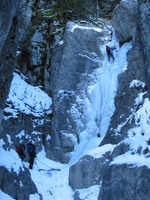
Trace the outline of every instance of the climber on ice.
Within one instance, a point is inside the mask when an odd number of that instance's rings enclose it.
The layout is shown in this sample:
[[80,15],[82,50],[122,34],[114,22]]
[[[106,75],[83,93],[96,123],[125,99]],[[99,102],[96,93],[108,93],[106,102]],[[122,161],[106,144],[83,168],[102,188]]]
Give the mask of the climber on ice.
[[106,44],[106,51],[108,56],[108,60],[109,62],[111,57],[114,61],[114,57],[111,51],[117,48],[113,47],[108,47]]

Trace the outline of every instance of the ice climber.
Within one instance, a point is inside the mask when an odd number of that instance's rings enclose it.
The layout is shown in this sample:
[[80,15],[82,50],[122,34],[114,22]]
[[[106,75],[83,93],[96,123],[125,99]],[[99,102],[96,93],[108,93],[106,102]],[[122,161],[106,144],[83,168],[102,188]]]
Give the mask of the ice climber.
[[31,140],[27,145],[27,152],[29,155],[29,168],[32,169],[33,167],[34,160],[36,156],[36,145],[35,147],[36,143],[36,140]]
[[20,139],[19,144],[16,149],[17,152],[22,161],[23,161],[26,156],[25,150],[25,146],[22,139],[21,141]]
[[114,47],[115,48],[111,47],[108,47],[106,44],[106,50],[108,57],[108,61],[110,61],[111,56],[114,61],[114,57],[111,51],[112,50],[117,49]]

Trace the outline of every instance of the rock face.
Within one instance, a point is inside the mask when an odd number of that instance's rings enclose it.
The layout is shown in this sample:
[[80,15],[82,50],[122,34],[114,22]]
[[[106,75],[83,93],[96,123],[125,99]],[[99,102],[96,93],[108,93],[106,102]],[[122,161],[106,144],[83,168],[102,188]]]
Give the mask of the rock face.
[[[52,11],[52,5],[47,2],[49,1],[35,1],[37,0],[27,1],[24,0],[20,1],[1,1],[0,11],[0,24],[1,22],[0,39],[1,42],[0,47],[0,88],[1,92],[0,97],[0,122],[2,125],[2,129],[0,137],[2,137],[5,143],[5,148],[15,148],[19,138],[16,139],[16,134],[23,130],[24,138],[29,135],[33,130],[38,131],[43,133],[43,135],[35,135],[43,141],[48,155],[56,160],[68,163],[69,157],[65,154],[73,150],[74,146],[74,140],[78,140],[77,132],[79,132],[79,128],[77,127],[71,114],[69,115],[66,110],[71,108],[71,103],[76,102],[76,94],[80,91],[80,87],[84,87],[87,77],[95,68],[99,66],[99,60],[103,58],[97,44],[103,42],[101,37],[106,33],[87,29],[85,29],[86,39],[81,34],[85,31],[81,31],[77,28],[71,31],[69,26],[66,31],[66,37],[64,40],[64,45],[59,43],[62,39],[64,27],[62,16],[58,14],[56,26],[54,26],[56,19],[53,19],[53,14],[46,16],[40,10],[43,5],[48,11]],[[38,125],[37,120],[42,121],[43,119],[27,115],[24,113],[19,112],[17,118],[10,117],[8,120],[2,120],[3,112],[13,76],[12,77],[15,67],[17,73],[21,74],[22,73],[28,77],[28,82],[33,85],[42,85],[44,90],[50,95],[52,90],[54,101],[54,114],[52,132],[52,138],[51,147],[42,137],[49,136],[51,123],[50,120],[51,116],[47,116],[44,119],[44,125]],[[2,167],[0,169],[0,189],[15,199],[29,199],[30,194],[34,194],[37,193],[37,189],[32,181],[28,170],[21,171],[19,175],[13,172],[9,172],[6,168]],[[90,5],[91,12],[95,17],[98,13],[98,9],[92,1],[90,1]],[[79,53],[68,68],[66,67],[74,55]],[[57,68],[53,61],[61,62],[61,69]],[[10,136],[13,144],[9,146],[7,136]],[[57,77],[58,84],[55,80],[50,86],[50,78],[52,77],[52,80]],[[59,46],[63,46],[58,53],[55,48]],[[69,100],[63,95],[69,92]],[[64,129],[63,123],[69,119]],[[60,97],[62,94],[62,102],[59,106]],[[59,122],[62,120],[61,124],[57,124],[57,121],[60,116]],[[63,119],[64,113],[67,114],[67,118]],[[19,51],[19,56],[15,56],[18,49]],[[66,74],[68,74],[69,69],[69,77],[65,78]],[[98,62],[93,61],[98,57]],[[69,135],[72,127],[71,138]],[[51,60],[53,54],[55,54],[53,60]],[[75,76],[75,80],[71,80],[73,76]],[[54,73],[55,77],[49,75]],[[57,96],[59,90],[60,92],[60,96]],[[33,118],[36,122],[33,125]],[[60,148],[58,154],[57,151],[58,147]],[[63,52],[64,58],[61,58]],[[50,69],[51,65],[52,61],[52,70]],[[60,115],[58,109],[61,109]],[[60,70],[59,75],[56,73]],[[5,116],[10,114],[4,113]],[[96,37],[98,41],[94,41]],[[79,44],[75,44],[77,40]],[[74,44],[77,49],[75,51]],[[69,52],[73,49],[73,53]],[[72,43],[72,36],[74,41]],[[72,141],[72,135],[74,135]],[[20,181],[22,184],[20,187]],[[86,65],[83,64],[85,61]],[[61,32],[61,34],[56,34]],[[56,83],[56,88],[54,87]]]
[[[56,4],[61,2],[57,2],[39,1],[34,0],[30,1],[25,1],[21,0],[17,6],[17,1],[9,1],[9,4],[2,2],[2,8],[9,7],[11,12],[7,13],[9,24],[4,22],[7,26],[2,33],[2,40],[1,47],[3,58],[1,61],[1,68],[0,68],[2,76],[0,77],[2,83],[1,88],[0,122],[2,118],[6,99],[8,95],[13,72],[15,67],[17,73],[23,73],[28,79],[28,83],[35,86],[40,86],[50,97],[53,92],[53,86],[51,72],[53,75],[54,67],[57,65],[50,63],[61,62],[60,57],[63,53],[67,53],[66,47],[60,47],[63,39],[64,30],[66,25],[66,22],[71,19],[76,19],[80,17],[84,19],[90,16],[95,18],[98,17],[100,12],[107,14],[111,12],[119,0],[103,1],[104,2],[93,0],[80,2],[80,9],[84,15],[80,15],[81,13],[78,13],[78,6],[73,10],[72,15],[68,16],[66,12],[64,12],[62,4],[59,4],[59,12]],[[47,115],[43,118],[34,118],[36,117],[19,112],[17,120],[10,116],[9,120],[3,120],[2,124],[3,128],[3,134],[7,133],[8,135],[12,135],[12,140],[16,143],[14,135],[19,133],[23,129],[27,137],[33,131],[40,131],[42,134],[39,139],[44,142],[48,157],[54,157],[49,155],[51,150],[56,151],[58,145],[54,148],[56,141],[58,136],[54,134],[56,127],[51,127],[51,121],[52,115]],[[72,102],[68,102],[68,108],[70,107],[71,103],[74,103],[75,96],[78,92],[76,86],[71,79],[76,73],[76,69],[70,73],[70,78],[71,82],[67,84],[72,87],[68,90],[75,92],[68,95],[72,98]],[[61,137],[62,145],[66,152],[69,152],[73,150],[72,139],[68,138],[64,133]],[[86,80],[85,72],[91,74],[89,66],[78,70],[75,82],[80,82],[81,77],[80,74],[84,74]],[[81,47],[81,51],[87,49],[97,53],[95,54],[100,54],[96,42],[88,41],[94,46],[89,48],[86,43],[86,48]],[[44,139],[50,136],[52,128],[52,137],[54,141],[50,144],[50,142]],[[53,116],[56,115],[53,119],[55,125],[57,117],[61,115],[57,115],[54,108]],[[80,55],[81,60],[78,66],[83,63],[87,59]],[[80,128],[73,128],[73,135],[78,133]],[[99,37],[98,34],[90,32],[90,37]],[[86,42],[81,43],[76,35],[74,39],[79,41],[79,45],[78,48]],[[1,20],[7,20],[3,17],[5,8],[1,13]],[[73,126],[77,126],[70,115],[70,123],[74,123]],[[62,156],[57,156],[62,160],[64,159],[67,163],[68,157],[67,159]],[[35,121],[43,121],[43,124],[38,125]],[[71,36],[66,32],[66,37],[70,37],[67,41],[71,40]],[[8,126],[13,126],[13,131],[8,130]],[[63,113],[66,105],[66,102],[64,105],[61,112]],[[16,50],[18,50],[19,55],[17,55],[17,63],[16,60]],[[5,39],[7,40],[4,48],[2,49]],[[70,44],[69,51],[74,46]],[[86,30],[86,35],[88,35],[90,31]],[[95,63],[91,61],[92,68]],[[72,9],[70,3],[68,9]],[[90,60],[86,63],[90,66]],[[9,68],[10,74],[6,73]],[[16,15],[15,14],[18,5],[18,9]],[[4,113],[4,115],[9,115],[9,113]],[[78,139],[75,135],[75,140],[79,140]],[[60,85],[63,82],[59,80]],[[69,118],[67,117],[62,123]],[[81,37],[83,33],[79,33]],[[56,67],[56,71],[60,71]],[[68,88],[66,86],[65,93]],[[79,130],[75,133],[75,129]],[[62,76],[59,76],[63,81]],[[77,64],[75,62],[72,66]],[[77,28],[76,30],[73,32],[77,32]],[[101,58],[101,55],[97,56]],[[62,72],[66,74],[66,71]],[[54,96],[54,102],[56,100]],[[70,101],[69,99],[64,101]],[[71,57],[67,60],[71,59]]]
[[123,43],[131,40],[133,35],[133,30],[136,26],[138,18],[138,8],[137,3],[133,2],[134,1],[131,1],[127,2],[122,2],[118,5],[115,8],[113,12],[112,25],[113,25],[119,40],[122,45]]
[[105,172],[107,169],[108,162],[106,160],[107,156],[108,158],[109,153],[107,153],[101,157],[96,159],[91,156],[85,155],[87,156],[82,157],[76,164],[71,166],[69,172],[69,183],[73,190],[81,189],[84,188],[88,188],[93,185],[97,185],[102,181],[102,177],[101,174],[105,174]]
[[[10,174],[5,167],[0,167],[0,187],[2,191],[9,195],[14,199],[27,200],[31,199],[29,198],[30,194],[34,194],[37,193],[37,189],[36,187],[32,181],[28,170],[26,169],[25,168],[23,172],[21,169],[19,175],[12,171]],[[40,200],[40,195],[39,198]]]
[[100,13],[103,13],[108,14],[112,13],[113,9],[115,8],[118,3],[119,5],[120,0],[102,0],[104,1],[99,0]]
[[1,23],[0,38],[1,42],[0,47],[0,55],[2,50],[2,49],[7,38],[9,34],[10,29],[13,23],[13,19],[15,15],[17,8],[18,1],[12,0],[8,1],[8,0],[4,1],[1,1],[1,5],[0,22]]
[[[6,99],[9,92],[10,83],[12,79],[12,73],[14,69],[15,63],[14,63],[17,46],[15,37],[16,31],[16,21],[14,17],[16,12],[17,8],[18,1],[12,0],[8,0],[4,1],[1,1],[0,12],[0,22],[1,26],[0,33],[0,78],[0,89],[1,93],[0,98],[0,124],[2,119],[3,113],[3,111]],[[9,75],[8,73],[9,70]]]
[[[116,110],[111,120],[110,126],[104,139],[101,144],[102,145],[110,142],[114,144],[118,144],[120,142],[121,145],[117,145],[114,151],[111,156],[113,158],[119,155],[125,154],[130,148],[125,145],[123,140],[128,136],[128,131],[137,125],[134,119],[134,113],[139,110],[140,106],[144,101],[147,96],[147,86],[143,87],[142,84],[143,82],[145,86],[146,81],[147,67],[144,59],[145,57],[146,49],[143,50],[142,30],[137,22],[135,31],[132,33],[133,39],[133,44],[132,49],[128,52],[127,56],[128,64],[128,69],[124,73],[120,74],[119,79],[119,85],[115,101]],[[134,167],[127,164],[123,165],[111,165],[106,172],[103,177],[103,181],[98,200],[113,199],[127,199],[149,199],[150,195],[149,191],[147,187],[149,180],[149,176],[147,176],[149,169],[146,167]],[[139,93],[144,94],[143,99],[139,103],[135,104],[135,101],[139,94]],[[141,84],[132,86],[131,88],[130,84],[133,80],[137,80],[141,81]],[[123,127],[119,128],[118,124],[121,124]],[[118,35],[122,34],[121,28],[120,26],[120,31],[121,31]],[[144,31],[145,40],[146,38],[145,29]],[[147,31],[147,24],[144,25]],[[145,12],[143,8],[139,7],[142,9],[142,12]],[[141,19],[139,15],[138,16],[141,22]],[[115,24],[115,19],[112,23]],[[119,26],[116,30],[119,31]],[[119,42],[123,41],[121,38]]]
[[[119,200],[123,199],[127,200],[132,199],[149,199],[150,195],[148,187],[149,187],[149,176],[147,176],[149,170],[146,166],[138,167],[132,166],[128,164],[116,165],[118,164],[111,164],[114,158],[120,155],[122,155],[131,150],[130,148],[124,140],[128,137],[129,130],[136,126],[136,121],[134,117],[134,113],[139,110],[144,101],[147,96],[146,78],[147,70],[147,66],[145,62],[145,56],[148,51],[143,50],[143,44],[144,40],[148,39],[147,32],[149,25],[145,24],[146,19],[143,15],[139,22],[143,22],[144,30],[144,36],[142,36],[142,30],[137,22],[134,18],[135,16],[137,20],[137,12],[134,13],[130,8],[135,6],[137,9],[137,4],[132,2],[131,1],[132,5],[129,9],[128,3],[122,2],[114,11],[113,24],[118,36],[120,43],[123,43],[133,38],[133,43],[132,48],[128,51],[127,56],[128,66],[126,70],[119,75],[118,79],[119,83],[117,93],[115,100],[115,111],[111,119],[110,125],[106,134],[106,135],[100,145],[102,147],[109,143],[117,145],[109,156],[106,163],[106,172],[104,169],[103,173],[97,174],[97,179],[102,175],[101,179],[98,181],[102,180],[102,184],[98,199],[101,200],[106,200],[110,199]],[[82,167],[85,163],[87,163],[85,168],[89,166],[88,160],[92,159],[85,156],[78,162],[70,168],[70,177],[75,180],[75,184],[70,179],[70,184],[73,189],[85,188],[88,186],[84,183],[88,181],[84,177],[84,171]],[[141,100],[137,103],[135,103],[136,99],[139,97],[139,93],[143,95]],[[77,191],[74,196],[75,199],[80,199]],[[142,10],[141,14],[148,11],[143,9],[143,7],[138,7]],[[139,81],[140,84],[135,84],[131,85],[134,81],[134,80]],[[144,6],[148,5],[147,0],[146,2],[138,5]],[[126,35],[124,34],[125,30],[124,27],[128,30]],[[120,23],[117,22],[120,17]],[[126,17],[128,18],[128,22],[126,21]],[[105,163],[104,159],[101,163]],[[144,45],[148,48],[147,44]],[[87,158],[85,162],[84,158]],[[79,171],[82,171],[80,175]],[[92,174],[92,171],[88,173]],[[78,184],[76,180],[79,180]],[[94,161],[92,160],[94,166]],[[126,13],[123,11],[126,10]],[[93,180],[91,184],[93,184]]]
[[149,33],[150,27],[150,17],[149,13],[150,3],[149,1],[142,1],[144,2],[138,1],[139,3],[138,10],[139,8],[139,17],[140,15],[139,22],[139,26],[141,33],[141,38],[144,51],[145,64],[147,72],[147,80],[148,92],[150,92],[150,62],[149,51],[150,53],[150,37]]
[[150,198],[150,193],[149,189],[150,185],[150,178],[149,173],[150,169],[146,167],[134,167],[130,165],[111,165],[109,169],[104,176],[105,177],[102,184],[102,187],[98,200],[109,200],[107,199],[116,200],[142,200],[146,200]]
[[[13,72],[16,66],[16,54],[19,40],[22,38],[23,30],[21,36],[19,33],[19,24],[22,22],[18,20],[21,16],[20,11],[18,13],[17,7],[21,6],[22,2],[23,1],[13,0],[0,1],[0,22],[1,26],[0,33],[0,92],[1,90],[0,97],[0,125],[2,120],[4,107],[5,107],[5,103],[9,92],[10,86],[13,76]],[[13,168],[11,172],[4,167],[0,167],[0,188],[1,190],[15,199],[23,199],[25,200],[30,199],[29,195],[37,193],[36,187],[32,181],[28,169],[20,170],[20,174],[16,174],[13,170]],[[0,127],[0,139],[5,140],[8,147],[5,129],[1,129],[2,125]],[[7,126],[7,127],[11,133],[11,128]],[[15,129],[13,133],[15,135]]]
[[74,150],[74,143],[78,142],[78,134],[82,131],[84,127],[82,120],[82,115],[80,119],[82,123],[78,123],[83,125],[81,128],[77,126],[75,117],[71,110],[72,106],[77,104],[77,96],[82,95],[85,86],[89,76],[94,70],[99,67],[100,60],[102,59],[102,54],[100,50],[98,45],[103,44],[103,36],[110,33],[103,31],[100,32],[93,28],[84,27],[79,29],[77,25],[69,23],[66,29],[64,37],[64,43],[62,47],[58,53],[54,56],[52,60],[51,75],[51,83],[53,103],[53,108],[52,131],[52,141],[51,145],[52,149],[52,158],[60,160],[63,162],[68,162],[69,158],[66,154]]
[[[119,75],[119,84],[116,97],[115,99],[115,103],[116,109],[111,121],[110,127],[111,127],[108,131],[101,145],[110,142],[115,144],[119,142],[125,137],[128,130],[133,126],[134,126],[134,123],[130,123],[127,119],[133,111],[132,109],[136,110],[139,107],[135,107],[135,98],[138,97],[139,91],[144,92],[146,89],[146,87],[143,88],[143,87],[139,85],[138,87],[130,87],[130,83],[134,80],[140,80],[140,81],[145,83],[146,77],[146,70],[144,60],[144,53],[145,52],[141,51],[142,47],[140,32],[140,31],[137,23],[137,26],[134,32],[133,43],[132,49],[127,53],[127,55],[128,67],[126,71]],[[125,122],[126,120],[126,126],[121,130],[121,134],[115,134],[119,131],[117,131],[118,124]],[[120,27],[120,31],[122,34],[122,30]],[[117,29],[119,30],[120,25]],[[131,18],[129,21],[133,20]],[[122,23],[124,22],[123,20]]]
[[[141,93],[145,91],[146,91],[146,87],[141,86],[141,85],[133,87],[130,87],[130,83],[134,80],[140,80],[140,81],[145,83],[145,76],[146,72],[144,62],[144,56],[142,51],[141,50],[142,47],[141,42],[139,29],[137,29],[135,33],[135,35],[132,48],[127,54],[128,65],[128,69],[123,73],[119,75],[119,84],[117,94],[115,98],[115,103],[116,109],[112,118],[109,128],[105,137],[101,144],[102,145],[110,142],[114,144],[116,144],[122,140],[127,136],[127,132],[130,128],[134,126],[134,121],[132,124],[128,117],[134,112],[132,111],[138,109],[138,104],[136,107],[135,104],[135,100],[138,96],[141,91]],[[118,129],[118,124],[123,124],[121,123],[125,123],[125,124],[121,130]]]

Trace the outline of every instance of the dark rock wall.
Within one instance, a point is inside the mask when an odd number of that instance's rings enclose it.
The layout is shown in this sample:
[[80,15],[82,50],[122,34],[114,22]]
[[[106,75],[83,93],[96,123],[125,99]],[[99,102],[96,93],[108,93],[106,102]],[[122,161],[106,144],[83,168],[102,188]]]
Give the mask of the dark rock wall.
[[[148,76],[149,62],[149,56],[146,55],[149,53],[149,36],[148,31],[150,27],[148,19],[149,19],[149,1],[140,1],[137,8],[137,2],[131,1],[129,2],[123,2],[115,8],[112,21],[114,27],[121,45],[126,42],[132,39],[133,43],[132,48],[128,51],[127,56],[128,66],[126,70],[119,75],[118,82],[119,83],[117,93],[115,100],[115,111],[111,119],[111,122],[106,135],[100,145],[100,148],[105,147],[105,145],[110,143],[114,145],[114,149],[106,160],[98,160],[103,164],[104,162],[104,172],[103,170],[96,174],[97,180],[102,181],[102,185],[100,191],[98,199],[101,200],[122,200],[120,199],[129,200],[138,200],[143,199],[145,200],[150,198],[149,187],[149,175],[148,177],[149,169],[145,166],[137,167],[127,164],[118,165],[116,164],[111,165],[111,163],[115,157],[122,155],[131,150],[130,147],[123,141],[128,135],[128,130],[136,126],[134,118],[134,113],[139,110],[140,107],[143,103],[145,98],[149,96],[147,92],[148,83],[146,86],[149,75]],[[70,179],[69,183],[74,190],[91,186],[95,182],[91,179],[92,183],[83,176],[87,171],[83,170],[89,167],[88,161],[92,159],[85,156],[74,165],[70,169],[69,175]],[[137,80],[146,85],[144,86],[140,85],[134,85],[134,87],[130,87],[130,85],[133,80]],[[143,99],[139,104],[135,104],[135,100],[140,94],[144,94]],[[88,171],[88,176],[93,175],[93,171],[96,167],[90,171]],[[78,195],[76,191],[74,198],[80,199],[79,197],[80,191]],[[93,158],[92,161],[94,166],[97,160]],[[119,124],[123,127],[120,129]],[[99,170],[101,168],[99,162]],[[129,7],[130,2],[132,6]]]
[[[137,110],[139,105],[135,106],[135,100],[140,92],[143,92],[147,90],[146,86],[144,88],[140,86],[132,88],[130,88],[130,83],[134,80],[139,80],[145,83],[146,79],[146,71],[144,61],[144,55],[142,50],[141,37],[140,32],[138,26],[137,28],[134,37],[132,49],[127,53],[128,67],[126,71],[119,75],[119,84],[116,97],[115,98],[115,106],[116,108],[113,116],[112,117],[110,125],[106,135],[104,139],[101,144],[102,145],[106,143],[111,143],[116,144],[126,137],[127,136],[127,132],[130,128],[134,126],[134,122],[135,121],[131,122],[133,120],[127,120],[132,113]],[[123,127],[120,131],[116,131],[119,124],[123,123],[126,122]]]
[[86,155],[81,159],[74,165],[71,166],[69,170],[69,184],[72,188],[74,190],[85,188],[88,188],[93,185],[98,185],[103,178],[102,174],[105,174],[105,171],[107,171],[108,160],[105,159],[109,157],[109,153],[107,153],[100,158],[95,159],[91,156]]
[[37,193],[37,189],[33,182],[32,182],[29,171],[26,169],[25,168],[23,172],[20,168],[20,170],[19,174],[16,174],[12,169],[12,172],[11,173],[7,171],[7,169],[3,167],[0,167],[0,187],[3,192],[9,195],[14,199],[23,200],[29,200],[30,198],[29,199],[30,194],[34,194]]
[[102,187],[98,200],[123,200],[148,200],[150,197],[150,193],[149,189],[150,185],[150,178],[149,173],[150,169],[144,166],[142,167],[133,167],[132,165],[128,165],[124,164],[125,165],[114,165],[110,166],[109,170],[105,173],[104,178],[102,183]]
[[[1,125],[3,115],[3,111],[7,97],[9,93],[10,85],[13,77],[13,73],[15,68],[17,64],[16,57],[16,53],[18,48],[18,44],[22,37],[23,36],[18,32],[20,31],[19,26],[21,23],[20,19],[22,13],[18,9],[22,5],[22,1],[14,0],[0,1],[0,22],[1,26],[0,33],[0,92],[0,123]],[[4,167],[0,167],[0,186],[1,190],[15,199],[21,199],[28,200],[30,194],[38,193],[36,187],[32,181],[28,169],[24,169],[23,172],[20,168],[20,173],[16,174],[13,170],[10,172]],[[9,144],[7,142],[6,133],[2,124],[0,127],[0,139],[3,139],[6,143],[5,147],[7,148]],[[13,134],[15,134],[11,132],[11,124],[9,127],[9,131]],[[22,30],[22,34],[25,32]],[[22,185],[19,184],[22,183]]]
[[[51,86],[55,84],[52,79],[53,79],[51,67],[51,62],[57,61],[58,51],[63,53],[60,46],[60,41],[62,41],[66,24],[68,20],[85,19],[96,19],[102,13],[106,15],[111,12],[119,0],[112,0],[111,2],[94,0],[78,2],[78,6],[76,1],[58,1],[54,2],[50,1],[42,1],[33,0],[29,1],[19,1],[17,13],[15,14],[17,7],[17,1],[2,2],[1,7],[2,8],[1,17],[3,28],[1,48],[3,56],[0,69],[1,74],[0,77],[2,83],[0,87],[1,91],[0,102],[0,122],[2,118],[6,99],[8,95],[13,72],[15,68],[22,73],[28,78],[28,83],[35,86],[42,86],[42,88],[50,97],[53,92]],[[6,128],[8,125],[13,127],[13,131],[12,135],[19,133],[21,129],[25,131],[26,135],[35,130],[33,120],[44,120],[43,125],[36,127],[36,130],[40,130],[43,134],[43,138],[45,138],[51,134],[51,129],[55,131],[55,126],[51,128],[51,121],[52,115],[41,118],[36,118],[30,115],[26,115],[20,112],[17,119],[10,118],[8,121],[3,120],[2,127],[3,125],[3,134],[7,133],[11,135],[11,131]],[[76,75],[76,73],[64,71],[64,73],[70,74],[70,80],[75,78],[77,83],[81,76],[80,76],[87,69],[81,68]],[[64,141],[62,145],[66,143],[71,146],[67,149],[65,146],[67,152],[74,149],[70,141],[69,144],[65,136],[59,136],[63,137],[60,141]],[[44,140],[43,141],[47,151],[50,153],[50,143]],[[57,119],[58,116],[54,110],[53,117],[54,115],[53,121],[59,123],[60,119]],[[68,83],[71,90],[76,90],[76,84]],[[55,146],[55,138],[60,137],[53,134],[52,146]],[[60,113],[65,113],[65,109],[62,105]],[[7,38],[5,46],[2,51],[2,46],[6,38]],[[73,11],[66,14],[66,8]],[[20,52],[18,56],[16,56],[16,49]],[[67,120],[69,116],[66,115],[63,121]],[[72,104],[67,100],[64,101],[68,101],[68,107]],[[97,48],[95,43],[92,48]],[[85,61],[82,57],[81,64]],[[10,12],[4,12],[10,8]],[[59,70],[55,65],[56,68],[55,73]],[[79,41],[79,37],[74,39]],[[61,126],[62,122],[56,126]],[[8,16],[3,17],[4,13]],[[76,99],[70,96],[69,98]],[[75,67],[71,68],[76,70]],[[64,36],[68,38],[68,35]],[[71,60],[71,57],[67,62]],[[77,64],[79,66],[79,60]],[[74,123],[73,121],[68,123]],[[87,50],[88,46],[86,46]],[[7,73],[9,69],[9,73]]]
[[[52,60],[51,73],[51,82],[53,105],[52,132],[52,140],[51,144],[52,150],[52,154],[51,156],[63,162],[68,162],[69,157],[65,156],[74,149],[74,145],[72,140],[73,136],[78,142],[78,134],[84,129],[80,129],[77,126],[73,115],[70,111],[73,105],[77,105],[77,96],[81,95],[87,82],[88,82],[89,76],[95,69],[99,67],[99,62],[95,62],[95,57],[100,61],[102,58],[102,54],[98,46],[98,45],[103,43],[103,36],[107,34],[106,32],[99,32],[92,29],[86,29],[86,25],[83,29],[76,27],[72,32],[72,28],[76,26],[74,23],[68,23],[64,37],[64,43],[61,50],[54,56]],[[82,113],[81,115],[81,123],[82,121]],[[92,57],[93,53],[96,56]]]
[[3,1],[1,0],[0,3],[0,22],[1,26],[0,33],[0,92],[1,90],[0,99],[0,124],[2,119],[3,113],[3,111],[6,99],[9,92],[10,83],[12,79],[12,73],[15,67],[15,60],[17,47],[16,32],[16,24],[17,22],[14,16],[16,16],[15,15],[17,8],[18,1],[12,0],[8,1],[10,0]]
[[127,2],[129,3],[123,2],[122,2],[118,5],[117,5],[113,11],[113,13],[112,24],[116,32],[118,38],[121,44],[122,44],[131,40],[134,29],[136,26],[138,19],[138,7],[137,3],[136,3],[132,1]]
[[116,6],[116,5],[120,3],[120,0],[102,0],[104,1],[98,0],[99,4],[100,12],[100,16],[102,12],[102,14],[105,14],[112,15],[113,10]]
[[150,2],[148,0],[144,1],[139,0],[138,3],[139,3],[138,7],[139,13],[139,26],[141,34],[142,48],[144,52],[144,57],[145,63],[147,74],[147,78],[146,82],[147,82],[148,91],[150,94],[150,58],[149,54],[150,50]]
[[[136,25],[136,29],[129,30],[132,32],[133,44],[132,48],[127,54],[128,65],[128,69],[124,73],[120,74],[119,79],[119,85],[116,97],[115,102],[116,109],[111,121],[109,128],[105,137],[101,144],[102,145],[108,143],[119,144],[117,143],[121,142],[114,150],[111,156],[113,158],[119,155],[121,155],[129,151],[129,147],[123,143],[123,139],[127,137],[129,129],[135,126],[134,113],[139,109],[142,104],[142,102],[139,104],[135,104],[135,100],[138,96],[139,93],[144,93],[145,91],[145,96],[143,96],[143,101],[148,96],[147,89],[149,86],[149,82],[145,87],[139,86],[130,87],[130,83],[134,80],[139,80],[143,82],[143,83],[147,83],[148,77],[149,62],[147,54],[149,50],[148,41],[149,43],[149,36],[148,31],[150,27],[148,19],[149,17],[148,11],[149,7],[149,2],[145,1],[143,2],[139,1],[138,8],[139,6],[138,19]],[[108,169],[104,175],[103,173],[103,180],[102,185],[98,199],[104,200],[108,199],[115,200],[115,199],[119,200],[123,199],[128,200],[149,199],[150,195],[148,187],[149,178],[148,174],[149,169],[145,166],[141,167],[134,167],[127,164],[122,165],[110,165]],[[114,27],[118,26],[116,31],[119,31],[119,25],[117,22],[115,25],[115,19],[118,16],[114,16],[114,22],[113,20]],[[123,12],[120,10],[116,7],[114,15],[122,15],[117,12]],[[121,27],[118,36],[119,36],[123,33]],[[122,124],[122,128],[118,129],[118,124]],[[119,37],[121,42],[123,41],[121,37]],[[122,22],[125,26],[123,18]]]

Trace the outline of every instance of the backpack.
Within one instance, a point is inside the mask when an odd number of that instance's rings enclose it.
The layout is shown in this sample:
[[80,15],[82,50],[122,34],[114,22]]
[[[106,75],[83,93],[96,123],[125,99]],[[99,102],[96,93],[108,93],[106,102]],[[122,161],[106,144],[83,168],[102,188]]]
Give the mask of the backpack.
[[17,152],[18,153],[22,151],[23,150],[21,145],[17,146],[16,150]]
[[28,146],[27,144],[27,150],[28,154],[33,154],[34,153],[33,146],[29,144]]
[[110,49],[107,45],[106,47],[106,50],[109,54],[110,50]]
[[18,145],[16,149],[16,150],[19,155],[22,155],[24,151],[22,145]]

